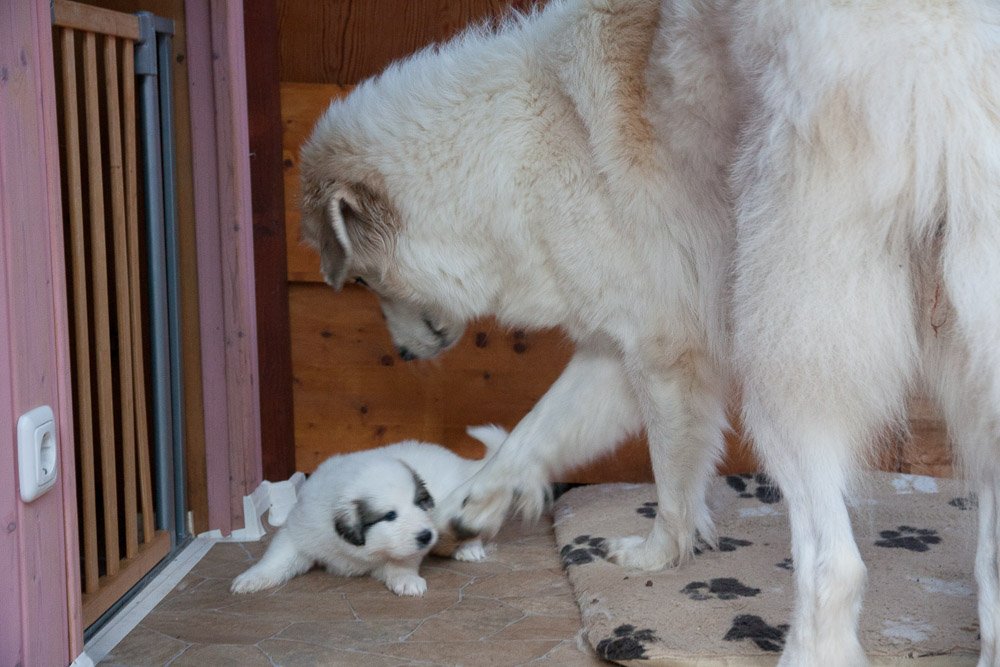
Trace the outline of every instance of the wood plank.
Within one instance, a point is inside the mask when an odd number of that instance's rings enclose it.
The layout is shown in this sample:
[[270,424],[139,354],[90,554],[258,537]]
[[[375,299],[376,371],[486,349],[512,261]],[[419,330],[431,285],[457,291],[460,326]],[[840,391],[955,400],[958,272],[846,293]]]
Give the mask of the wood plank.
[[261,482],[259,377],[258,373],[251,202],[242,13],[235,3],[214,0],[205,4],[187,3],[189,82],[193,144],[216,147],[214,151],[200,151],[194,166],[200,313],[206,433],[207,441],[213,443],[206,451],[210,525],[225,532],[243,525],[242,498]]
[[278,78],[278,45],[276,0],[247,0],[244,4],[245,53],[247,70],[254,73],[247,81],[250,158],[258,348],[258,366],[261,387],[268,387],[268,392],[261,392],[261,435],[263,476],[266,480],[279,481],[287,479],[295,472],[292,382],[289,324],[286,245],[284,213],[285,202],[282,180],[282,135],[280,94]]
[[139,40],[139,22],[136,16],[108,10],[88,4],[79,3],[68,0],[52,0],[52,15],[54,25],[134,40]]
[[[230,442],[225,407],[226,380],[223,332],[223,314],[224,302],[218,268],[222,260],[217,228],[211,221],[218,219],[218,176],[214,151],[199,151],[198,158],[192,163],[197,269],[200,353],[205,442],[214,444],[205,450],[205,465],[208,525],[227,533],[232,529],[229,509],[227,448],[219,444]],[[194,146],[216,146],[215,105],[211,92],[213,87],[212,51],[210,27],[211,16],[207,3],[185,4],[188,43],[187,56],[191,138]]]
[[106,561],[107,573],[117,573],[119,555],[116,469],[115,462],[115,430],[112,381],[105,219],[100,126],[96,48],[96,35],[88,31],[84,36],[84,85],[90,214],[91,272],[94,306],[94,321],[98,384],[98,401]]
[[168,554],[170,549],[170,536],[166,530],[156,531],[152,540],[141,545],[134,557],[123,559],[120,568],[116,574],[101,577],[99,590],[95,593],[83,595],[83,620],[85,626],[89,626],[134,586]]
[[[5,580],[0,589],[0,664],[65,665],[74,659],[70,649],[82,644],[82,629],[71,608],[81,587],[76,540],[76,492],[72,450],[73,434],[68,303],[59,176],[59,148],[53,43],[48,1],[0,2],[0,61],[3,72],[0,99],[0,320],[0,453],[0,556]],[[28,505],[18,498],[14,437],[17,416],[41,405],[52,405],[57,425],[61,471],[55,487]]]
[[394,60],[406,56],[431,43],[445,40],[470,24],[507,14],[511,6],[525,12],[537,3],[533,0],[450,0],[444,3],[437,0],[362,0],[279,0],[280,65],[281,81],[352,84],[378,73]]
[[308,138],[316,121],[334,99],[348,94],[353,87],[323,84],[281,83],[282,156],[285,210],[285,233],[287,252],[288,281],[322,282],[318,253],[301,241],[299,200],[300,194],[300,179],[299,160],[300,148]]
[[136,438],[136,462],[139,480],[139,498],[143,520],[143,543],[153,540],[154,522],[149,436],[150,423],[148,418],[146,394],[145,358],[143,340],[143,286],[140,273],[140,258],[137,172],[137,142],[135,109],[134,44],[130,41],[124,41],[122,53],[122,73],[125,189],[126,201],[126,239],[128,247],[130,314],[132,332],[132,361]]
[[74,371],[76,395],[77,432],[77,451],[80,468],[81,512],[83,524],[84,588],[87,592],[95,592],[99,578],[94,457],[94,430],[91,388],[89,323],[87,289],[87,270],[81,172],[81,148],[80,144],[75,36],[73,29],[63,27],[61,31],[62,57],[62,96],[63,140],[65,147],[65,170],[71,252],[75,349]]
[[122,470],[121,476],[124,506],[126,557],[135,557],[138,547],[135,429],[136,431],[133,379],[133,354],[126,210],[122,145],[122,106],[119,96],[118,73],[118,40],[107,35],[104,39],[104,70],[106,94],[106,113],[108,137],[108,175],[111,185],[112,225],[117,323],[119,346],[119,369]]

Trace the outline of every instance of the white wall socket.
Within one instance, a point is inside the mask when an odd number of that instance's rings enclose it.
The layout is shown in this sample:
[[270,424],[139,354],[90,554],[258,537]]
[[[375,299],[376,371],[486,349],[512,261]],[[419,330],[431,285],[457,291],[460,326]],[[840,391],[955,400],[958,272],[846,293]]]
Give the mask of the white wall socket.
[[23,502],[31,502],[53,487],[57,478],[58,464],[58,450],[54,414],[50,406],[41,406],[21,415],[17,424],[18,442],[18,460],[20,496]]

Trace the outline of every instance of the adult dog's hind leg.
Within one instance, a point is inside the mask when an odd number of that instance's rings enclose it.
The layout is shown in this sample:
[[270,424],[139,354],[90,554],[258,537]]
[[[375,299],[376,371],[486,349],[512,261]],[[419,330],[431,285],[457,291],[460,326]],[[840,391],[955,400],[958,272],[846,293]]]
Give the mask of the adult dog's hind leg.
[[612,355],[583,347],[573,356],[563,373],[529,413],[522,419],[496,453],[475,476],[439,503],[435,510],[442,519],[437,525],[450,525],[459,537],[474,535],[492,536],[498,531],[512,504],[528,518],[536,518],[543,510],[552,477],[613,450],[626,436],[640,430],[642,422],[620,360]]
[[636,357],[630,373],[644,414],[657,492],[658,505],[653,527],[648,535],[608,539],[608,551],[610,559],[623,566],[651,570],[677,565],[692,558],[699,538],[707,545],[714,546],[717,541],[714,525],[705,501],[705,488],[724,449],[725,411],[727,397],[724,383],[706,356],[689,350],[664,366],[658,356],[663,350],[653,350],[648,354]]
[[975,572],[978,585],[981,640],[980,667],[1000,665],[1000,456],[1000,295],[1000,194],[995,186],[1000,180],[1000,124],[995,115],[978,115],[976,104],[995,108],[997,102],[976,100],[976,94],[992,94],[992,100],[1000,99],[1000,71],[994,54],[988,61],[989,73],[982,78],[993,86],[970,91],[968,105],[949,128],[948,139],[952,146],[948,163],[946,220],[935,241],[940,251],[940,261],[927,284],[921,323],[928,355],[929,383],[943,411],[962,471],[978,498],[979,528]]
[[804,113],[796,107],[767,108],[758,115],[736,172],[739,197],[736,274],[733,292],[734,360],[742,381],[743,422],[768,471],[780,487],[789,511],[796,586],[795,607],[781,666],[860,665],[867,663],[856,630],[867,573],[855,544],[845,502],[856,466],[866,459],[882,427],[905,416],[905,396],[915,374],[918,355],[909,237],[913,213],[901,207],[913,200],[906,151],[869,141],[863,118],[848,114],[866,102],[816,105],[812,117],[788,118],[788,113]]

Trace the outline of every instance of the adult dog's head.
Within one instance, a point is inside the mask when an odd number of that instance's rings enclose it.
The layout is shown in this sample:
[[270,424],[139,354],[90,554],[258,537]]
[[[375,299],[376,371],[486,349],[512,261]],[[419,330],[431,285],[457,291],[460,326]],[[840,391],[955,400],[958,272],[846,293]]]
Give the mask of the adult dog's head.
[[468,320],[486,312],[494,289],[497,259],[488,228],[477,224],[484,198],[473,173],[479,168],[466,163],[477,154],[442,116],[455,111],[437,107],[435,100],[414,98],[406,76],[392,69],[379,78],[361,85],[345,99],[335,101],[319,120],[301,153],[302,195],[302,237],[319,251],[324,280],[336,290],[349,280],[365,285],[377,296],[395,345],[403,359],[430,358],[454,344],[461,336]]

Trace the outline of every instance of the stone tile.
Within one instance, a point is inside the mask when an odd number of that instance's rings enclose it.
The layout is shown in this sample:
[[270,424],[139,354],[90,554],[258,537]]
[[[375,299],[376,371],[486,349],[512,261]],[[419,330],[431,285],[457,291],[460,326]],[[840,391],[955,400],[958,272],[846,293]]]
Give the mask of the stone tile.
[[407,642],[379,648],[379,652],[413,660],[419,660],[448,665],[461,665],[465,667],[510,667],[531,661],[545,655],[561,643],[557,641],[534,640],[536,641],[479,641],[457,642]]
[[572,594],[566,574],[559,568],[520,570],[494,575],[472,583],[463,590],[463,595],[494,597],[500,599],[510,597],[541,597]]
[[370,586],[370,590],[374,591],[385,586],[376,580],[373,585],[370,577],[344,577],[331,574],[322,568],[316,567],[305,574],[294,578],[277,589],[281,595],[304,593],[320,593],[334,591],[340,591],[346,586],[351,586],[360,582],[369,582],[364,586]]
[[286,623],[308,621],[355,620],[354,612],[340,593],[321,593],[317,594],[278,595],[240,602],[238,597],[233,595],[230,605],[220,611],[248,618],[271,619],[280,619]]
[[273,667],[272,662],[262,650],[254,646],[216,644],[212,645],[202,644],[192,646],[171,663],[171,667]]
[[347,594],[346,599],[357,616],[362,619],[425,619],[455,604],[459,600],[458,591],[438,591],[430,590],[420,597],[397,596],[384,588],[382,593]]
[[473,581],[474,577],[469,575],[456,572],[449,569],[433,567],[421,567],[420,574],[426,579],[429,590],[457,590],[462,588]]
[[385,584],[368,575],[353,577],[338,577],[327,573],[324,575],[331,580],[325,585],[337,587],[332,590],[347,594],[375,594],[379,595],[384,594],[395,595],[386,588]]
[[484,598],[465,598],[458,604],[423,622],[409,638],[408,641],[472,641],[485,638],[502,630],[522,617],[522,613],[495,600]]
[[177,596],[182,595],[190,591],[207,580],[203,577],[188,573],[181,580],[174,588],[166,594],[160,604]]
[[[198,576],[209,578],[217,578],[231,580],[241,574],[252,566],[255,561],[249,558],[246,553],[242,553],[242,559],[236,560],[200,564],[196,572],[193,568],[192,573]],[[216,545],[213,550],[219,546],[231,546],[227,544]]]
[[187,648],[189,644],[138,625],[122,639],[109,653],[101,664],[112,663],[123,666],[130,665],[148,667],[164,665]]
[[562,640],[573,636],[580,629],[580,621],[576,619],[547,616],[527,616],[489,637],[493,640],[522,640],[553,639]]
[[263,591],[247,594],[234,595],[229,591],[230,579],[223,579],[210,578],[202,580],[196,585],[179,595],[164,600],[156,607],[156,611],[179,611],[184,610],[205,611],[223,608],[244,601],[266,598],[273,594],[273,590]]
[[275,634],[289,625],[287,620],[279,619],[243,617],[214,611],[194,612],[183,611],[179,612],[154,610],[142,620],[142,626],[191,644],[254,644]]
[[294,623],[277,635],[275,639],[306,642],[333,648],[348,649],[365,649],[369,647],[403,641],[421,624],[422,620],[401,620],[362,621],[302,622]]
[[496,549],[487,546],[487,560],[476,562],[459,561],[452,559],[432,556],[427,558],[423,563],[424,567],[434,567],[444,569],[449,571],[474,577],[478,577],[507,572],[513,569],[508,565],[492,559]]
[[537,662],[548,667],[608,667],[615,664],[604,660],[598,657],[590,646],[584,642],[579,642],[575,639],[564,641]]
[[237,565],[249,568],[253,560],[244,546],[240,543],[225,543],[221,542],[215,544],[192,569],[190,573],[200,576],[208,576],[204,573],[220,565]]
[[393,667],[410,663],[410,659],[381,655],[369,652],[355,652],[298,642],[279,640],[268,640],[260,643],[259,647],[276,664],[285,667]]
[[557,596],[536,597],[526,596],[503,598],[502,602],[527,614],[570,618],[580,622],[580,613],[578,605],[571,596],[555,595]]
[[491,557],[495,561],[509,566],[513,569],[541,569],[562,568],[562,563],[554,541],[551,536],[529,538],[517,543],[500,544]]

